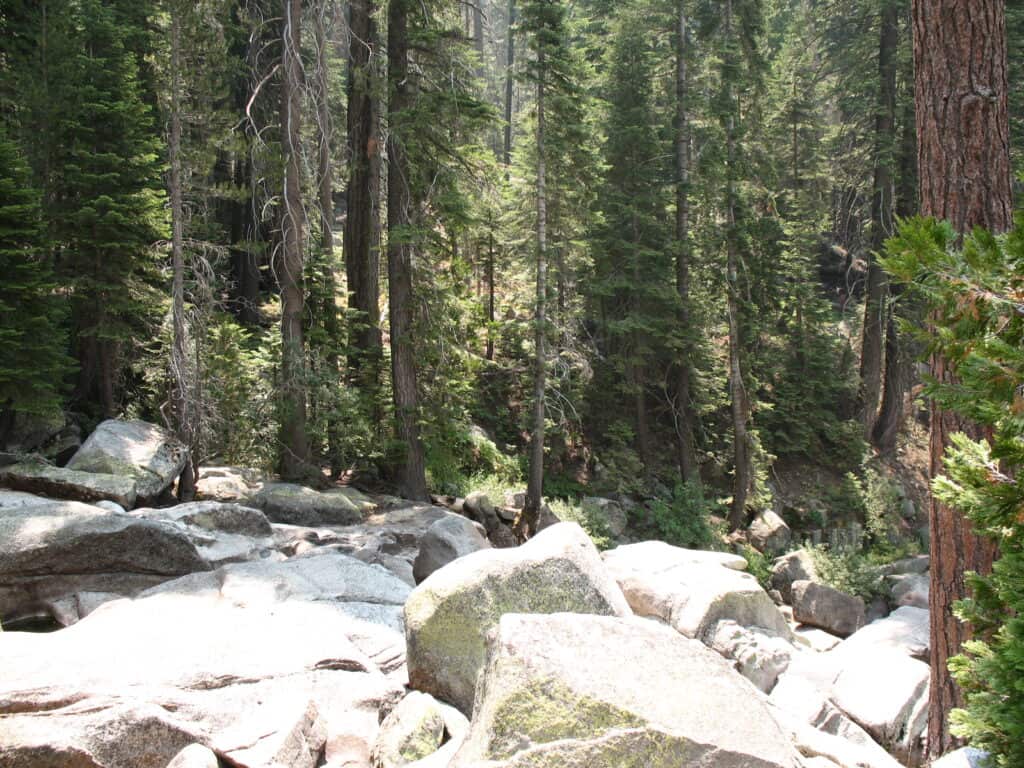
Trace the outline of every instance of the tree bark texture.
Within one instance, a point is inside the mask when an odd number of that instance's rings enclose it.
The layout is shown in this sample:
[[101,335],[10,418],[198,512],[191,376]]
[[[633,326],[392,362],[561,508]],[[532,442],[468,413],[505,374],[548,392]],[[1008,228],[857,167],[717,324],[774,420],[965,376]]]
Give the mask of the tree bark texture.
[[359,314],[350,342],[354,351],[349,361],[351,368],[361,371],[358,382],[372,393],[376,391],[382,348],[382,339],[379,326],[380,278],[380,260],[375,238],[380,192],[380,154],[379,101],[375,92],[374,63],[377,41],[374,0],[353,0],[350,4],[350,32],[348,94],[348,133],[350,168],[347,192],[347,215],[344,236],[345,262],[349,296],[348,306]]
[[283,479],[300,479],[308,470],[309,451],[306,430],[306,396],[303,328],[304,295],[303,276],[305,214],[303,207],[301,184],[301,116],[302,108],[301,15],[301,0],[285,0],[282,41],[281,125],[283,150],[285,155],[284,186],[281,213],[281,255],[278,276],[280,282],[282,311],[281,418],[281,455],[280,472]]
[[391,0],[388,12],[388,70],[390,99],[388,106],[388,266],[392,380],[397,435],[404,448],[404,455],[398,469],[398,480],[402,496],[422,501],[428,498],[425,476],[425,457],[419,429],[419,401],[412,331],[414,312],[412,246],[410,242],[410,229],[413,224],[413,199],[409,178],[410,169],[401,133],[409,128],[402,124],[412,99],[408,60],[409,42],[407,17],[411,0]]
[[[1007,60],[1004,0],[914,0],[912,7],[915,73],[915,94],[921,205],[923,214],[950,221],[961,235],[978,226],[997,232],[1007,231],[1012,223],[1012,196],[1010,183]],[[931,582],[929,603],[931,619],[931,680],[928,737],[928,751],[934,757],[956,746],[948,727],[949,710],[962,704],[962,696],[948,672],[948,659],[959,652],[970,631],[953,617],[952,606],[966,595],[963,571],[988,572],[995,554],[991,544],[976,537],[962,514],[931,499],[930,510]],[[931,404],[930,470],[933,478],[943,471],[942,458],[951,433],[962,431],[978,436],[977,428]],[[956,371],[940,356],[931,357],[931,374],[940,382],[955,383]]]
[[172,319],[173,336],[171,360],[172,388],[171,399],[175,430],[180,440],[190,448],[189,460],[180,477],[178,485],[178,496],[180,501],[190,501],[194,497],[197,478],[195,468],[197,442],[193,411],[194,407],[187,343],[187,332],[184,303],[184,215],[182,179],[181,140],[182,136],[181,109],[182,72],[181,67],[181,17],[182,9],[180,5],[171,9],[170,124],[168,147],[169,168],[169,181],[172,221]]
[[876,259],[887,238],[892,234],[894,198],[893,166],[894,162],[897,54],[899,17],[896,0],[883,0],[881,7],[879,55],[879,85],[877,111],[875,120],[873,192],[871,210],[871,228],[865,308],[862,336],[860,378],[860,398],[866,434],[870,436],[876,420],[882,395],[888,285],[884,272]]
[[511,162],[512,140],[512,117],[514,82],[515,48],[515,29],[516,11],[515,0],[509,0],[508,9],[508,22],[507,37],[504,118],[503,164],[506,169],[506,179],[508,175]]

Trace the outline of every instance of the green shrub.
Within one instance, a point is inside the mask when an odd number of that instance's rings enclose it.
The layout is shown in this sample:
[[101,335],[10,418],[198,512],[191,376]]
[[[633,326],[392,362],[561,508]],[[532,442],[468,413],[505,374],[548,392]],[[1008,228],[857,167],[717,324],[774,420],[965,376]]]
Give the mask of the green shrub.
[[760,585],[766,590],[771,589],[771,572],[772,560],[766,555],[749,545],[745,545],[741,548],[740,553],[747,562],[748,570],[757,580]]
[[885,587],[882,575],[870,557],[855,547],[832,549],[826,546],[807,547],[819,576],[824,583],[846,593],[862,597],[866,602],[884,594]]
[[699,484],[680,483],[674,489],[670,499],[653,499],[648,504],[658,535],[663,541],[676,546],[699,549],[710,549],[717,543],[718,539],[709,519],[714,506],[705,499],[702,488]]

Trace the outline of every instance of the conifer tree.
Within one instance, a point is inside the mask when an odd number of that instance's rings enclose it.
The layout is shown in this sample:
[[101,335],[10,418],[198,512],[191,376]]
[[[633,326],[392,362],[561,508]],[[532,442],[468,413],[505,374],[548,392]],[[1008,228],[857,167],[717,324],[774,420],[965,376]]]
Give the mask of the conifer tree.
[[97,404],[102,415],[113,416],[119,411],[119,378],[128,347],[148,335],[155,308],[153,286],[156,280],[153,244],[165,234],[158,140],[150,107],[144,102],[138,78],[138,63],[125,42],[135,31],[121,26],[113,9],[98,0],[85,0],[69,11],[76,22],[69,55],[54,63],[54,79],[65,88],[74,88],[76,96],[62,99],[57,117],[58,135],[53,161],[53,201],[48,212],[55,246],[57,274],[71,288],[70,304],[79,374],[76,395],[82,403]]
[[0,124],[0,274],[4,275],[0,283],[0,424],[10,412],[45,413],[61,408],[64,391],[64,380],[71,367],[66,351],[66,336],[61,326],[60,298],[55,294],[56,284],[49,266],[39,192],[31,186],[29,169],[17,146]]

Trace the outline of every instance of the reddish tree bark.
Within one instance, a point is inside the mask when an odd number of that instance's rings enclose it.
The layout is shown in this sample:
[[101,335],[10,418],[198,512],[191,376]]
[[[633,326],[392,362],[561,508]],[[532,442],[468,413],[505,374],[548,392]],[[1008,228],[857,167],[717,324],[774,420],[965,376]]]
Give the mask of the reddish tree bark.
[[[919,167],[922,214],[950,221],[960,234],[978,226],[1000,233],[1012,224],[1012,202],[1009,154],[1008,89],[1004,0],[913,0],[913,24]],[[963,571],[988,572],[995,554],[992,545],[977,538],[962,515],[932,499],[930,509],[931,578],[931,686],[927,751],[936,756],[956,746],[947,726],[950,709],[962,704],[962,696],[948,672],[948,659],[959,652],[970,631],[952,616],[952,606],[966,595]],[[931,477],[942,473],[942,457],[951,432],[977,433],[977,428],[933,405],[930,449]],[[940,382],[955,382],[955,371],[937,355],[930,361],[932,373]]]

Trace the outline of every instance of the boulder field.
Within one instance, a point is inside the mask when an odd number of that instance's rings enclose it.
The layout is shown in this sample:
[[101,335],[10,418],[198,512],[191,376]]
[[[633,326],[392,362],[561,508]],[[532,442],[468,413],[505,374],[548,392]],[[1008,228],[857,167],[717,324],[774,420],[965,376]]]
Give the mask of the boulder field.
[[[218,467],[202,501],[160,508],[48,498],[21,490],[0,490],[0,763],[13,768],[315,768],[894,768],[920,765],[928,696],[928,613],[911,602],[867,625],[861,605],[820,589],[811,563],[791,554],[777,560],[773,585],[794,608],[779,607],[734,554],[679,549],[657,541],[626,544],[601,554],[575,523],[555,523],[520,547],[493,547],[486,522],[441,508],[340,488],[318,491],[265,482],[249,471]],[[158,493],[148,475],[129,474],[140,499]],[[889,576],[919,576],[921,563],[908,563]],[[35,621],[58,631],[26,632]]]

